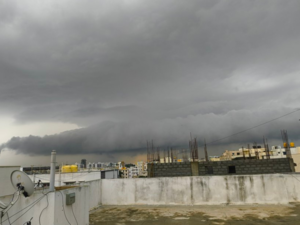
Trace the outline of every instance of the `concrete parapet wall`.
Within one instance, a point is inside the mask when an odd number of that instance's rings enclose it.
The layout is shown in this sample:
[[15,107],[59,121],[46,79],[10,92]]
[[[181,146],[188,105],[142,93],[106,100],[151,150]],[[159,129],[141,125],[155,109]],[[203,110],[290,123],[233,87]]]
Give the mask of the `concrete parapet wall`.
[[279,204],[277,203],[285,204],[289,202],[299,202],[300,198],[300,174],[266,174],[262,175],[248,175],[214,176],[178,177],[166,178],[130,179],[102,180],[102,204],[105,205],[203,205],[226,204]]
[[81,185],[88,187],[88,193],[90,193],[89,202],[89,210],[90,210],[100,205],[101,205],[102,199],[102,190],[101,192],[102,186],[102,180],[99,179],[99,180],[90,181],[83,184]]

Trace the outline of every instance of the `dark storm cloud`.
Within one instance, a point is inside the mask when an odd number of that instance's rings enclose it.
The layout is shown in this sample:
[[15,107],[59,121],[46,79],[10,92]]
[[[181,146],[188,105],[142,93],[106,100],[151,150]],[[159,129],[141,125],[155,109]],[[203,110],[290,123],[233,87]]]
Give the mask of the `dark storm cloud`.
[[[162,146],[175,142],[179,145],[185,143],[190,131],[200,136],[204,136],[212,139],[228,132],[242,130],[251,124],[238,123],[235,119],[236,115],[243,115],[243,120],[258,122],[281,113],[292,111],[299,106],[299,75],[300,26],[299,1],[173,1],[112,1],[95,2],[53,1],[33,1],[22,4],[16,1],[2,1],[0,9],[0,94],[1,114],[13,116],[20,123],[29,123],[39,121],[57,121],[74,123],[87,128],[57,135],[44,137],[13,138],[4,146],[24,152],[38,154],[52,148],[61,149],[65,152],[89,152],[122,149],[141,148],[147,138],[156,138]],[[263,133],[279,139],[272,134],[273,130],[267,130]],[[99,133],[106,137],[97,143]],[[293,124],[289,123],[288,129],[294,130]],[[112,128],[106,126],[107,122],[114,124]],[[79,138],[72,139],[74,132]],[[215,123],[214,129],[208,129]]]
[[[54,149],[61,154],[126,154],[134,152],[145,153],[146,143],[152,139],[157,147],[164,149],[172,147],[187,148],[190,132],[198,139],[200,149],[202,148],[203,140],[206,139],[212,154],[220,153],[219,149],[224,150],[224,147],[234,143],[239,147],[256,142],[262,144],[263,135],[270,140],[270,145],[279,145],[278,139],[280,139],[280,129],[289,128],[290,136],[290,140],[295,141],[300,141],[297,135],[298,126],[296,113],[289,118],[283,118],[249,131],[223,139],[224,137],[237,133],[245,128],[249,128],[260,124],[270,120],[271,116],[283,112],[266,110],[252,113],[245,111],[230,112],[224,115],[207,114],[205,115],[189,116],[185,118],[181,118],[167,119],[159,121],[145,121],[137,123],[129,122],[105,122],[85,128],[69,131],[54,135],[49,135],[42,137],[33,136],[23,137],[14,137],[6,143],[1,146],[1,150],[6,148],[15,150],[19,153],[28,154],[37,154],[48,155]],[[260,119],[254,116],[259,115]],[[214,142],[220,139],[224,140]]]

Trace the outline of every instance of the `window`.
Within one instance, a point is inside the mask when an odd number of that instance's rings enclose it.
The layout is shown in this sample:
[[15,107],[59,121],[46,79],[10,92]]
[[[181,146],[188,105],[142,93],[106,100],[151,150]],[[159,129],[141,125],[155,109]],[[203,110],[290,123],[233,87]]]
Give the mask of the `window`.
[[228,173],[229,173],[231,174],[236,173],[236,169],[235,166],[228,166]]
[[101,171],[101,179],[105,179],[105,171]]
[[205,170],[206,174],[213,174],[213,167],[211,166],[205,166]]
[[232,153],[232,156],[236,155],[234,154],[236,153]]
[[237,153],[237,155],[240,155],[240,153]]

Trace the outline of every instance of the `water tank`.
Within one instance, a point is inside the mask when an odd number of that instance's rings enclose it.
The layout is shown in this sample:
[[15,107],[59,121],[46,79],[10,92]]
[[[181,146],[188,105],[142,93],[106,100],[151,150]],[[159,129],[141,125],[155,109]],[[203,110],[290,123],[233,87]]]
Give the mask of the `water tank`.
[[295,146],[294,142],[290,142],[290,147],[295,147]]
[[77,165],[73,165],[69,166],[71,167],[71,172],[78,172],[78,168]]
[[71,165],[65,165],[63,166],[62,167],[61,172],[64,173],[68,173],[72,172]]

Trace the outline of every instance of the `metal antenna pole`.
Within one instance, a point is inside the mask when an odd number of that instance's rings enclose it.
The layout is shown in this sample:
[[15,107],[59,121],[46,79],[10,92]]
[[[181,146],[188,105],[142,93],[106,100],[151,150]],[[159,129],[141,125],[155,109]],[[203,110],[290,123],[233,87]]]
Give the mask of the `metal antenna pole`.
[[149,163],[149,145],[147,140],[147,163]]
[[54,149],[51,154],[51,162],[50,183],[49,191],[55,191],[55,186],[54,188],[55,182],[55,174],[56,158],[56,152]]
[[205,138],[204,141],[204,148],[205,158],[206,162],[210,161],[208,159],[207,146]]
[[259,159],[259,153],[257,148],[257,144],[258,143],[254,142],[255,150],[256,158]]
[[249,151],[248,155],[249,153],[249,158],[251,158],[251,153],[250,144],[248,144],[247,148],[248,146],[248,153]]

